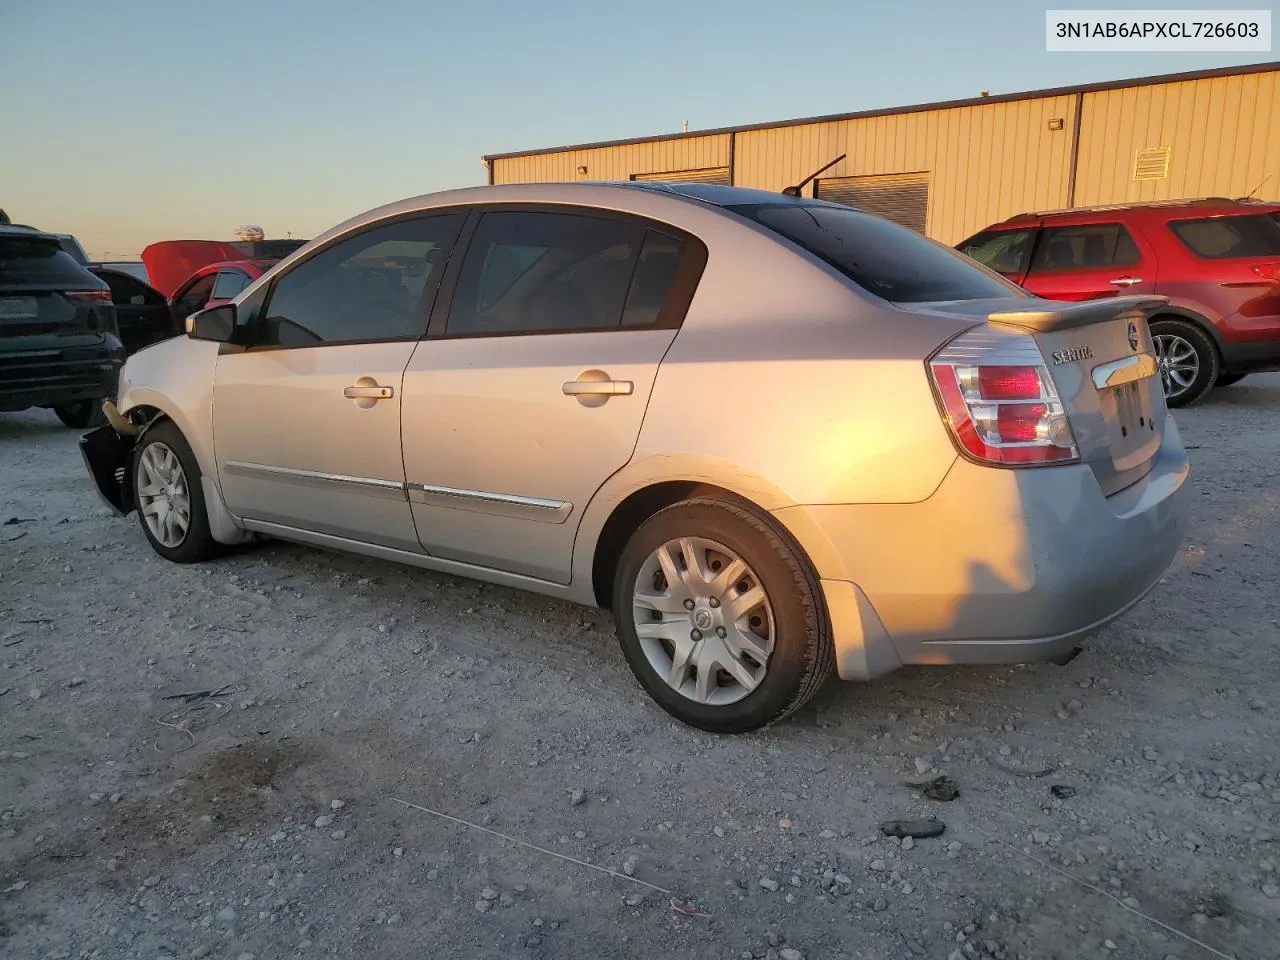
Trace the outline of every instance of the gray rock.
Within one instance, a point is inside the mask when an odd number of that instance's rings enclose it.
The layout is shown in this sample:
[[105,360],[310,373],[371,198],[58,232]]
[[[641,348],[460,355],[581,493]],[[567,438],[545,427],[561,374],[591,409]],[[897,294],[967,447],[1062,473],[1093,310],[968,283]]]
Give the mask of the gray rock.
[[882,897],[875,899],[873,906],[873,910],[876,912],[885,912],[888,908],[888,902]]
[[203,945],[199,945],[191,950],[190,955],[193,960],[202,960],[210,955],[211,951],[210,947]]
[[221,922],[228,923],[235,921],[237,918],[237,913],[233,907],[228,906],[219,911],[216,918]]
[[345,802],[340,799],[333,799],[330,804],[330,808],[335,811],[343,809],[345,806]]
[[908,836],[902,840],[901,849],[906,850],[910,850],[914,848],[915,844],[914,837]]
[[586,794],[584,790],[580,788],[576,788],[570,792],[570,805],[577,806],[584,804],[586,800]]
[[622,872],[629,877],[634,876],[635,874],[639,859],[636,855],[632,854],[622,863]]
[[346,836],[346,831],[342,829],[336,829],[330,834],[332,839],[337,840],[343,840]]
[[926,757],[915,757],[914,764],[917,773],[922,775],[928,772],[933,766],[932,760]]
[[331,815],[323,815],[316,818],[314,822],[315,828],[321,829],[329,827],[333,823],[335,818]]
[[779,883],[775,880],[771,878],[761,878],[758,882],[760,887],[772,892],[776,892],[779,888]]
[[493,906],[493,902],[491,901],[482,899],[475,902],[475,910],[481,913],[485,913],[491,910]]
[[499,899],[499,893],[493,887],[485,887],[480,894],[480,899],[487,901],[493,901]]
[[790,947],[780,949],[779,954],[780,960],[804,960],[804,956],[801,951]]

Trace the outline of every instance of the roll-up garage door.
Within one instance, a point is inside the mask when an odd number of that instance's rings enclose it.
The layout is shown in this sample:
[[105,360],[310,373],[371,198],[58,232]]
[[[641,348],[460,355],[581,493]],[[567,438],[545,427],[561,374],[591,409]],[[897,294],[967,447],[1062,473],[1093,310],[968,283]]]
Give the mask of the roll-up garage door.
[[662,172],[654,173],[632,174],[631,179],[635,181],[659,181],[713,184],[730,186],[730,175],[728,167],[716,167],[691,170]]
[[855,207],[898,223],[922,234],[926,233],[929,184],[928,173],[819,179],[816,192],[818,198]]

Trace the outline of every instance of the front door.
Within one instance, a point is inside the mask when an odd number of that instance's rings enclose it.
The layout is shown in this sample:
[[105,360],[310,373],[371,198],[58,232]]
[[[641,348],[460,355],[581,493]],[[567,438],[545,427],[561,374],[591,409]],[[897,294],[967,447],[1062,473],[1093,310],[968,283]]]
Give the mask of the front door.
[[1154,292],[1156,279],[1155,257],[1145,249],[1145,239],[1138,239],[1120,223],[1095,223],[1049,226],[1043,229],[1023,285],[1039,296],[1050,300],[1078,301]]
[[601,485],[631,458],[658,367],[684,317],[706,257],[699,241],[633,218],[596,211],[497,209],[479,215],[449,303],[439,305],[429,338],[421,343],[406,371],[404,418],[405,472],[411,506],[421,543],[431,555],[561,583],[569,582],[574,537],[584,509]]
[[445,259],[452,247],[463,215],[457,213],[404,219],[363,230],[298,263],[276,279],[251,326],[251,346],[219,357],[215,375],[213,403],[216,460],[224,497],[231,512],[245,519],[420,552],[405,492],[400,430],[404,370],[427,323]]

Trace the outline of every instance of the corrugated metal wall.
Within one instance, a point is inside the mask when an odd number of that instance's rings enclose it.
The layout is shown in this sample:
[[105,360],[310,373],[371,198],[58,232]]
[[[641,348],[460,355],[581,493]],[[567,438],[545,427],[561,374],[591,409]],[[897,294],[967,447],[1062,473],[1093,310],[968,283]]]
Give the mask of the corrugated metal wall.
[[[729,165],[729,138],[726,133],[712,136],[683,136],[662,141],[550,153],[494,160],[494,183],[503,183],[626,180],[633,174],[724,167]],[[577,168],[586,166],[586,174],[580,174]]]
[[[741,132],[736,135],[735,184],[777,191],[798,181],[843,152],[848,158],[822,175],[831,178],[906,173],[928,173],[930,178],[928,235],[947,242],[957,242],[996,220],[1026,209],[1061,206],[1065,203],[1074,97],[1066,96]],[[1049,119],[1063,119],[1063,130],[1048,130]]]
[[[953,244],[984,227],[1019,212],[1068,206],[1072,139],[1077,94],[1068,94],[741,131],[734,134],[733,171],[734,184],[777,191],[798,181],[843,152],[848,158],[822,175],[828,178],[914,173],[929,175],[928,235]],[[1074,205],[1200,196],[1243,196],[1271,176],[1259,193],[1268,197],[1280,196],[1280,70],[1084,92],[1081,98],[1081,123]],[[729,133],[679,136],[659,141],[494,159],[494,182],[628,179],[633,174],[727,166],[730,162]],[[1168,179],[1135,182],[1132,167],[1139,147],[1171,147]],[[1050,129],[1050,121],[1061,121],[1061,129]]]
[[[1269,198],[1280,194],[1280,71],[1097,92],[1084,95],[1081,142],[1076,195],[1076,205],[1171,199],[1195,196],[1245,196],[1270,176],[1262,193]],[[1134,154],[1140,147],[1171,147],[1168,179],[1140,182],[1133,181]]]

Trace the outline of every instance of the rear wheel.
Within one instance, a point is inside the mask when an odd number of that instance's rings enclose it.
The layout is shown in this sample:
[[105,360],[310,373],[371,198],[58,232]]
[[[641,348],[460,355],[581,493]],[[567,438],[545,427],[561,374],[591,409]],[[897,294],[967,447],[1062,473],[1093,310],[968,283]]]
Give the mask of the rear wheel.
[[1167,405],[1172,408],[1187,406],[1200,400],[1220,378],[1220,364],[1217,349],[1209,335],[1192,323],[1182,320],[1164,318],[1152,321],[1150,328],[1164,389]]
[[106,423],[106,418],[102,408],[102,400],[84,400],[67,404],[55,405],[53,409],[58,418],[65,426],[75,429],[84,429],[97,427]]
[[1232,385],[1245,378],[1248,374],[1219,374],[1214,387],[1223,387]]
[[657,513],[641,526],[624,549],[614,581],[613,611],[624,655],[640,683],[664,710],[683,722],[712,732],[737,733],[759,728],[793,713],[810,700],[830,674],[834,664],[832,636],[818,583],[802,553],[749,506],[725,499],[701,498],[678,503]]
[[185,438],[174,424],[166,421],[149,428],[134,452],[132,464],[134,498],[141,527],[152,546],[160,556],[177,563],[194,563],[211,558],[219,553],[219,545],[211,536],[202,489],[200,468]]

